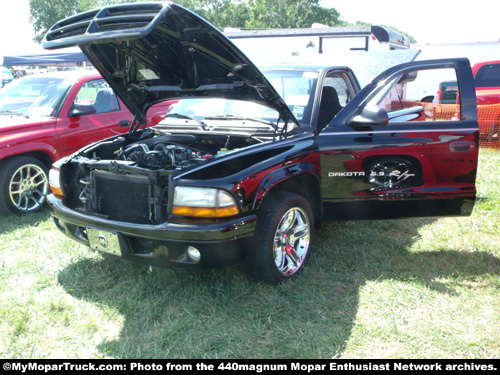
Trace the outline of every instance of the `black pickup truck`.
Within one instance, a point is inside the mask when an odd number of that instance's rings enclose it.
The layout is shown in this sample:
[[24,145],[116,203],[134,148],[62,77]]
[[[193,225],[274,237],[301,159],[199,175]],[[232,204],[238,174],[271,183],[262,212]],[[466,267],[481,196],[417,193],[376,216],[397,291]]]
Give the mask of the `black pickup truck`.
[[[474,202],[478,149],[478,128],[474,82],[468,59],[456,59],[412,62],[390,68],[361,90],[353,73],[345,66],[273,66],[259,69],[218,30],[190,11],[175,4],[137,3],[92,10],[60,21],[48,32],[43,46],[48,49],[78,45],[136,117],[129,132],[93,144],[55,163],[49,177],[52,193],[47,199],[57,227],[66,235],[99,251],[157,266],[192,269],[239,263],[252,279],[278,284],[299,274],[311,253],[314,231],[325,219],[463,215],[471,214]],[[426,115],[426,104],[409,100],[411,84],[417,79],[435,76],[441,82],[440,71],[456,75],[460,99],[455,120],[437,121]],[[178,100],[158,126],[146,129],[142,127],[149,107],[164,100]]]

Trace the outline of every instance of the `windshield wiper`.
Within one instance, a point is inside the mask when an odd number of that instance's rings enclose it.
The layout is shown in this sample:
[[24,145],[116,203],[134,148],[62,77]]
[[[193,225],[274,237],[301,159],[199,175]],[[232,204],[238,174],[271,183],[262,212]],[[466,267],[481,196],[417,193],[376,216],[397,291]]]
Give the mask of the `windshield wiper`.
[[276,131],[280,130],[279,129],[277,125],[273,122],[259,118],[241,116],[237,116],[231,115],[227,114],[229,115],[220,115],[205,117],[205,119],[214,120],[228,120],[245,121],[249,121],[261,123],[267,125],[271,127]]
[[166,115],[165,114],[165,118],[171,117],[176,118],[189,120],[193,121],[197,123],[201,126],[203,130],[207,130],[208,126],[203,122],[189,116],[178,113],[171,113]]
[[26,118],[28,118],[30,117],[20,112],[13,111],[7,110],[3,110],[5,111],[0,111],[0,114],[5,115],[11,115],[22,116]]

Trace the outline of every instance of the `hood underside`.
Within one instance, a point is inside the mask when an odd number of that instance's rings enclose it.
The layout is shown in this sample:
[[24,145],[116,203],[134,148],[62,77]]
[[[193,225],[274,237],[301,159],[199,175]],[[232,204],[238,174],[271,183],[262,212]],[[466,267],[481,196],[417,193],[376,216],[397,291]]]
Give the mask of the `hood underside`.
[[43,43],[43,48],[54,49],[78,45],[88,58],[133,113],[142,117],[150,106],[160,101],[184,98],[216,97],[257,102],[277,110],[284,121],[298,123],[283,100],[263,75],[247,57],[213,26],[192,12],[174,3],[135,3],[106,7],[78,14],[56,23],[47,34]]

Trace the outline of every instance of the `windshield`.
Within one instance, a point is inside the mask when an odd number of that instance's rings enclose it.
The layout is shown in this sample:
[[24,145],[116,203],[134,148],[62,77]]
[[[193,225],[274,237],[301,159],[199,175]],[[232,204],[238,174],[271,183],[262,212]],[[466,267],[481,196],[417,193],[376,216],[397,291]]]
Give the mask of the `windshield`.
[[[278,112],[268,107],[248,101],[233,100],[218,98],[209,98],[205,99],[182,99],[170,107],[168,115],[179,115],[188,116],[199,121],[207,118],[221,116],[230,116],[248,118],[257,118],[268,121],[276,122],[279,116]],[[312,102],[312,96],[315,90],[318,74],[314,72],[291,70],[269,70],[263,72],[267,78],[284,100],[294,115],[301,124],[309,125],[310,121]]]
[[230,100],[219,98],[208,98],[206,99],[186,99],[180,100],[169,108],[168,115],[178,114],[187,116],[201,120],[208,117],[226,116],[243,117],[255,117],[264,119],[275,122],[278,118],[278,112],[272,109],[255,103],[237,100]]
[[71,86],[69,82],[61,78],[39,77],[37,78],[22,78],[11,83],[0,90],[0,114],[11,114],[16,113],[31,117],[42,116],[54,116],[56,113],[66,93]]
[[283,99],[301,125],[309,125],[311,115],[314,96],[318,77],[318,73],[309,71],[299,70],[264,70],[263,73]]

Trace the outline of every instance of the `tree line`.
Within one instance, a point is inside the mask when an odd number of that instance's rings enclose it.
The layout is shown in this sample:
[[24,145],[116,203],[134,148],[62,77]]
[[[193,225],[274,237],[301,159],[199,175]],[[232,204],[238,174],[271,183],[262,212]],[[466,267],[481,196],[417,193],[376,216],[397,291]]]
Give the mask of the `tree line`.
[[[221,30],[227,27],[246,29],[299,28],[311,27],[313,23],[319,23],[329,26],[348,26],[346,22],[341,20],[341,15],[336,9],[323,7],[319,4],[319,0],[173,0],[177,3],[195,12]],[[34,41],[40,43],[48,30],[58,21],[77,13],[107,5],[144,1],[163,1],[161,0],[30,0],[30,22],[33,26],[35,34]]]

